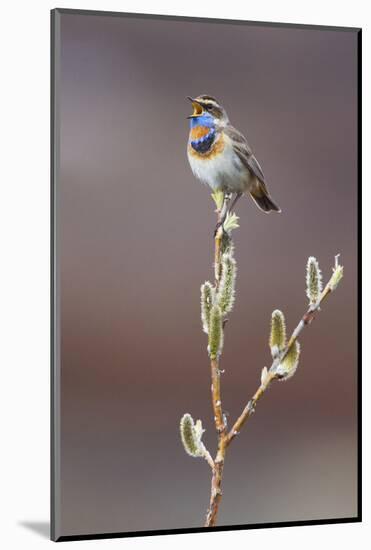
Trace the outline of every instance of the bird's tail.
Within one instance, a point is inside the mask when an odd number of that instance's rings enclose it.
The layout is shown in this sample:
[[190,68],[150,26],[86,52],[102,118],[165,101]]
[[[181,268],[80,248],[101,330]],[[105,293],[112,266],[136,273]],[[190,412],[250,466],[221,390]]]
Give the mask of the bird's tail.
[[267,213],[271,211],[281,212],[280,207],[274,202],[267,189],[264,183],[258,180],[257,181],[257,185],[253,186],[255,188],[250,190],[250,194],[253,199],[259,208],[263,211]]

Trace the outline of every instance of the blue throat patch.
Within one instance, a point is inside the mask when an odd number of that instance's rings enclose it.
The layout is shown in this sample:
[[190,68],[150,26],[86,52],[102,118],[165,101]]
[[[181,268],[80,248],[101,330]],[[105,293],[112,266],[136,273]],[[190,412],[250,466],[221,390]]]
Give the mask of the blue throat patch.
[[207,113],[203,113],[202,115],[195,117],[190,118],[190,128],[193,128],[199,126],[204,126],[212,128],[215,128],[214,120],[212,116],[211,115]]
[[208,152],[211,147],[215,139],[215,129],[211,128],[209,132],[204,136],[196,140],[191,141],[191,145],[194,150],[198,152],[203,153]]
[[194,128],[198,126],[202,126],[210,128],[210,130],[207,134],[202,137],[195,140],[191,141],[191,145],[193,149],[197,152],[204,153],[208,151],[211,147],[214,141],[215,137],[215,126],[213,118],[210,114],[205,113],[197,117],[192,117],[190,120],[190,129]]

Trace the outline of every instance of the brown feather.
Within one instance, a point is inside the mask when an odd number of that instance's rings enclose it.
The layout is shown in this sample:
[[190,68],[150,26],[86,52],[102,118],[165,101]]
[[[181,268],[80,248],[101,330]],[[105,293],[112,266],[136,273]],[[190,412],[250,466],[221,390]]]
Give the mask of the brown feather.
[[254,186],[250,190],[250,194],[253,199],[257,205],[260,209],[267,213],[271,211],[281,212],[281,209],[275,203],[269,194],[266,187],[264,183],[255,178]]

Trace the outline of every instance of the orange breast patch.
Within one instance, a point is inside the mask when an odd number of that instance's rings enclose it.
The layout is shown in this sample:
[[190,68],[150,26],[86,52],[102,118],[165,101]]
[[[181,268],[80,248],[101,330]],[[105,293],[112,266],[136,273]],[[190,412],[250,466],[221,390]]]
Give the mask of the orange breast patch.
[[224,151],[225,141],[222,133],[216,140],[213,144],[209,151],[205,153],[200,153],[194,150],[189,143],[188,150],[190,155],[198,159],[211,160],[216,157]]
[[190,132],[190,139],[193,141],[198,139],[206,135],[210,132],[210,128],[206,126],[196,126],[192,128]]

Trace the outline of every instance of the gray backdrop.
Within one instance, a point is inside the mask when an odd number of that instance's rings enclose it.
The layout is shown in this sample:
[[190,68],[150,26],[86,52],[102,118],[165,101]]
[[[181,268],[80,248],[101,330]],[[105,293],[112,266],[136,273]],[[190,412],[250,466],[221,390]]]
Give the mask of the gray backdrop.
[[207,430],[205,440],[212,453],[215,448],[206,339],[200,328],[199,286],[212,275],[212,232],[215,221],[209,190],[194,179],[185,157],[190,107],[185,95],[213,94],[225,105],[233,124],[245,133],[264,171],[273,197],[283,209],[282,215],[263,215],[248,198],[238,205],[241,227],[235,234],[238,267],[237,304],[227,327],[222,380],[223,404],[233,421],[257,387],[262,367],[270,364],[268,338],[270,313],[276,307],[284,310],[291,330],[306,308],[304,277],[307,255],[316,255],[327,279],[336,253],[340,253],[346,277],[303,337],[300,367],[293,380],[273,385],[227,455],[219,525],[349,517],[356,515],[356,383],[356,261],[357,142],[356,33],[335,31],[65,14],[61,16],[60,167],[58,178],[58,247],[61,281],[61,530],[64,535],[202,526],[209,498],[210,473],[206,462],[186,456],[179,439],[178,422],[184,411],[202,419]]

